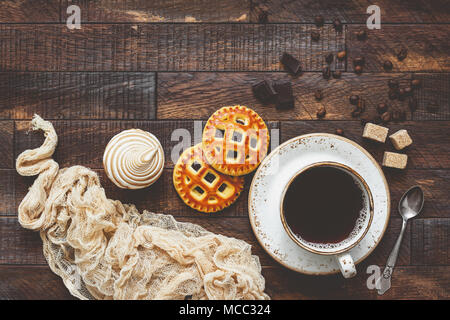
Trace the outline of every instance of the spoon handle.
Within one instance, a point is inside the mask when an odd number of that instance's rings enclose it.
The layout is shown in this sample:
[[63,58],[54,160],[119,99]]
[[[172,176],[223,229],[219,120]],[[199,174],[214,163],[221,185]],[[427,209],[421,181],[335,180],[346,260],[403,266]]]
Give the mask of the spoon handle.
[[383,295],[391,286],[391,278],[396,262],[403,237],[404,233],[406,229],[407,221],[403,220],[401,231],[395,244],[388,258],[386,266],[382,274],[377,283],[378,294]]

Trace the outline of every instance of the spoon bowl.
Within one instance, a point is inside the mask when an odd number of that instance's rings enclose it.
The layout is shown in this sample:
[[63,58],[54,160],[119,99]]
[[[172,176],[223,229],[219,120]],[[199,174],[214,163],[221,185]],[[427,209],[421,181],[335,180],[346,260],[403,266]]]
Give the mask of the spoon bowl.
[[424,201],[424,194],[422,188],[419,186],[414,186],[407,190],[403,195],[399,203],[398,209],[403,219],[408,220],[418,215],[421,211],[423,207]]

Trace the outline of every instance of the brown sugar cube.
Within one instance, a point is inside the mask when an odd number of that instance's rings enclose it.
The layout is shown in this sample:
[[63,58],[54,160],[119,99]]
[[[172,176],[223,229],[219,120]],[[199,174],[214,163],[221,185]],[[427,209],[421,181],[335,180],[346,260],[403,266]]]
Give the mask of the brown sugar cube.
[[362,137],[369,139],[379,142],[384,143],[386,139],[389,129],[385,127],[381,126],[369,122],[365,125]]
[[403,169],[406,167],[407,163],[408,156],[404,154],[402,154],[391,152],[387,152],[387,150],[384,154],[382,165],[386,167],[401,169]]
[[412,144],[412,140],[407,131],[408,130],[403,129],[398,131],[391,135],[389,137],[395,149],[400,150]]

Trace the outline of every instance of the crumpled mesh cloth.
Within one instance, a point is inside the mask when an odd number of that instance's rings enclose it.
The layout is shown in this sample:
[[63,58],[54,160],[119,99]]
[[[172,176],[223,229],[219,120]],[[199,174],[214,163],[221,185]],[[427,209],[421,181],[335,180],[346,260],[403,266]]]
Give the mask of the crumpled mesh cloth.
[[258,257],[251,254],[251,246],[244,241],[212,233],[195,224],[177,222],[172,216],[144,211],[141,215],[134,205],[123,204],[119,201],[108,199],[96,173],[83,166],[77,166],[61,169],[52,158],[57,142],[57,135],[51,123],[35,115],[31,123],[33,130],[44,130],[45,140],[41,147],[23,152],[17,159],[16,166],[18,173],[24,176],[39,175],[20,205],[18,211],[20,224],[25,228],[40,231],[44,254],[52,271],[61,277],[72,295],[82,299],[269,299],[268,295],[264,293],[265,281],[261,274],[261,267]]

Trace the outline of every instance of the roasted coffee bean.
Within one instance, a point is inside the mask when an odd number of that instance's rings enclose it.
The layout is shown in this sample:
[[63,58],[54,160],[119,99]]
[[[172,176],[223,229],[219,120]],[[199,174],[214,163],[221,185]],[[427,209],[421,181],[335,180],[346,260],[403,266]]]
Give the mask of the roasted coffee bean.
[[341,78],[342,72],[340,70],[336,70],[332,72],[332,74],[333,78],[337,79]]
[[323,99],[323,94],[322,90],[316,90],[314,94],[316,100],[319,101]]
[[268,17],[269,15],[267,11],[262,11],[258,16],[258,22],[264,24],[268,23],[269,21]]
[[384,70],[387,71],[391,71],[393,69],[393,65],[391,61],[387,60],[386,60],[383,65]]
[[333,22],[333,26],[336,31],[341,32],[343,30],[343,26],[340,20],[341,19],[336,18]]
[[397,59],[400,61],[402,61],[407,57],[408,51],[406,48],[401,48],[403,49],[398,50],[396,56],[397,54]]
[[344,60],[346,56],[346,51],[344,50],[337,53],[337,58],[340,60]]
[[351,95],[349,98],[350,103],[353,105],[357,105],[359,100],[359,96],[357,95]]
[[413,91],[414,90],[410,87],[405,87],[404,90],[405,97],[408,97],[412,95]]
[[316,16],[314,20],[315,21],[315,25],[318,27],[320,27],[324,25],[324,20],[323,16]]
[[394,79],[390,79],[388,82],[388,84],[389,88],[394,89],[395,89],[399,88],[399,84],[398,80]]
[[323,78],[325,79],[329,79],[331,75],[331,71],[329,67],[324,67],[322,71]]
[[363,67],[359,65],[355,66],[354,70],[356,74],[361,74],[363,71]]
[[353,62],[354,66],[364,66],[365,64],[365,58],[363,57],[358,57],[354,59]]
[[325,55],[325,59],[326,63],[331,64],[333,61],[334,57],[332,53],[329,53]]
[[366,39],[367,38],[367,34],[365,30],[361,30],[357,32],[356,35],[357,39],[361,41]]
[[323,107],[320,107],[316,113],[317,118],[320,118],[318,119],[325,117],[326,113],[326,111],[325,107],[321,106]]
[[320,38],[320,33],[316,31],[312,31],[314,32],[311,32],[311,39],[314,41],[318,41]]
[[420,88],[422,83],[420,79],[414,79],[412,80],[411,81],[411,86],[414,88]]
[[389,122],[390,120],[391,122],[392,115],[391,117],[391,112],[388,111],[384,113],[380,116],[382,122],[385,123]]
[[378,104],[377,108],[377,112],[380,114],[382,114],[388,110],[388,105],[385,103],[381,103],[379,104]]
[[417,100],[413,99],[415,98],[410,98],[408,102],[409,110],[410,108],[411,112],[413,112],[417,110],[418,104],[417,105]]
[[338,128],[335,130],[335,132],[336,134],[342,136],[344,136],[344,131],[342,129]]
[[391,89],[390,89],[388,93],[388,96],[390,100],[394,100],[398,98],[399,96],[399,90],[395,88]]

